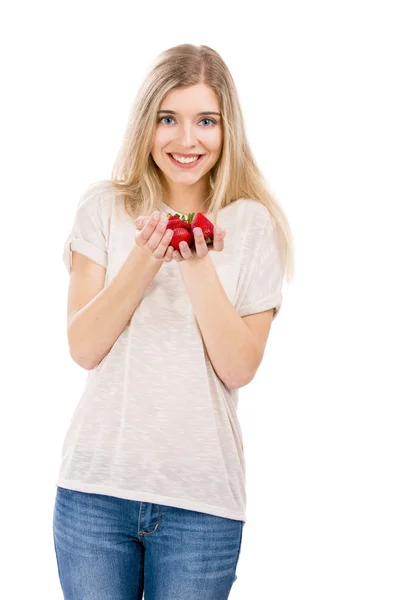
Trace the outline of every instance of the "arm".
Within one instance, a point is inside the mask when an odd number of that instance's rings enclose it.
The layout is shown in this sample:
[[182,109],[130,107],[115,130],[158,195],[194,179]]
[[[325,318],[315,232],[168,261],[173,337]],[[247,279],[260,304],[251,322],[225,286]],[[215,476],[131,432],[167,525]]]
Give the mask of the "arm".
[[105,268],[95,264],[85,256],[79,255],[74,257],[71,271],[69,293],[68,341],[71,356],[76,363],[88,370],[93,369],[108,353],[132,316],[143,296],[148,286],[159,270],[163,262],[143,253],[139,247],[135,246],[126,259],[116,276],[99,292],[99,269],[102,269],[102,279],[104,283]]
[[225,292],[210,256],[206,255],[200,259],[192,259],[178,262],[179,270],[191,301],[200,330],[212,364],[219,377],[229,389],[235,389],[248,384],[253,378],[261,359],[259,346],[249,329],[238,314]]

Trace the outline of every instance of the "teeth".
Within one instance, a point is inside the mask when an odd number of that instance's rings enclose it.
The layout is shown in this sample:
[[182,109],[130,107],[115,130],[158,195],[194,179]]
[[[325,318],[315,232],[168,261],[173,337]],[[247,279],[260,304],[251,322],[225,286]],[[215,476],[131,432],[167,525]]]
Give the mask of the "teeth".
[[172,154],[173,158],[179,162],[184,163],[190,163],[195,161],[198,159],[200,155],[199,155],[196,157],[187,158],[179,156],[179,155]]

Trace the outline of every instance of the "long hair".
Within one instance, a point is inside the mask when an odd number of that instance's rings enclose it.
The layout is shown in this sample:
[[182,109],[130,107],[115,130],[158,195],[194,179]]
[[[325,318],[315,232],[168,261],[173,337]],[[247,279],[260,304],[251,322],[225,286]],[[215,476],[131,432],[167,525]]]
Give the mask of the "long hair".
[[291,230],[285,212],[272,195],[254,159],[247,140],[242,113],[235,84],[228,68],[219,54],[210,47],[203,45],[181,44],[165,50],[156,59],[139,89],[131,110],[122,143],[112,170],[111,179],[99,183],[108,183],[116,195],[123,198],[123,208],[133,220],[139,215],[150,215],[161,206],[161,202],[166,200],[158,169],[151,155],[151,151],[159,107],[166,94],[177,88],[184,88],[199,84],[205,84],[212,88],[219,101],[223,131],[223,141],[221,153],[216,163],[210,171],[210,191],[204,203],[212,214],[211,219],[216,224],[219,210],[239,198],[257,199],[267,208],[274,222],[280,245],[281,258],[287,280],[291,280],[293,275],[293,247]]

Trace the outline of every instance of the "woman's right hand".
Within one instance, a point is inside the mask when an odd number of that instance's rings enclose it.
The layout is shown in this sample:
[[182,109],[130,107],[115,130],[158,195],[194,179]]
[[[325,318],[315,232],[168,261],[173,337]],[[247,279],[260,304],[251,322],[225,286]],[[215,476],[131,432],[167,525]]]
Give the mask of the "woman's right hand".
[[[167,229],[168,219],[168,215],[159,211],[155,211],[151,217],[143,217],[141,216],[136,219],[136,224],[137,230],[135,240],[136,246],[140,247],[146,254],[157,260],[164,262],[170,262],[173,257],[174,248],[168,244],[173,236],[173,230]],[[159,220],[155,217],[159,214]]]

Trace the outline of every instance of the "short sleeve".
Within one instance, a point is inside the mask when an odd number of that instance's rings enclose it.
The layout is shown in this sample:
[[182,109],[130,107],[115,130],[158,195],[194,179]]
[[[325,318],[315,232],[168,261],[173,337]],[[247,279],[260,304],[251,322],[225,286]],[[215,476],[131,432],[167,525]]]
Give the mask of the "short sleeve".
[[93,191],[89,188],[81,197],[76,211],[72,228],[65,242],[63,252],[63,262],[70,273],[72,261],[72,251],[74,250],[86,256],[103,267],[107,268],[108,261],[107,244],[101,212],[101,192]]
[[249,262],[249,276],[246,288],[237,309],[239,315],[244,316],[265,311],[274,308],[273,319],[275,319],[281,307],[282,301],[282,288],[284,277],[284,265],[282,253],[282,244],[280,245],[276,226],[274,226],[272,219],[269,219],[256,242],[254,252],[250,253],[247,259]]

